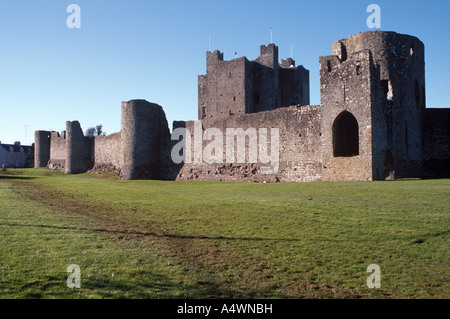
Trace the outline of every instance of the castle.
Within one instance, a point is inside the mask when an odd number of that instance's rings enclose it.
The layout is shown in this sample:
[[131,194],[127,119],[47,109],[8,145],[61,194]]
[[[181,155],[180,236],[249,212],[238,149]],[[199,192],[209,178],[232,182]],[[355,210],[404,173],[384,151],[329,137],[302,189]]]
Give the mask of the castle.
[[[66,122],[66,130],[62,132],[35,131],[35,167],[46,167],[64,170],[69,174],[106,170],[117,171],[121,179],[218,180],[225,181],[292,182],[327,181],[367,181],[426,176],[448,176],[450,159],[449,137],[450,109],[426,109],[424,45],[417,37],[390,32],[371,31],[357,34],[333,43],[332,55],[319,57],[321,105],[309,105],[309,71],[301,66],[296,67],[293,58],[279,61],[277,45],[261,46],[261,54],[256,60],[250,61],[244,57],[225,62],[221,51],[207,52],[207,74],[198,76],[198,121],[174,121],[172,130],[183,128],[186,133],[182,136],[172,136],[162,107],[144,100],[132,100],[121,104],[121,131],[107,136],[85,137],[78,121]],[[251,142],[250,132],[277,129],[279,159],[276,170],[269,173],[263,171],[265,164],[250,161],[248,152],[242,161],[187,161],[186,154],[195,154],[195,146],[203,148],[211,141],[204,133],[213,128],[220,133],[232,128],[240,128],[246,148]],[[184,145],[182,162],[173,162],[173,147],[180,142]],[[274,142],[269,142],[269,151],[274,152]],[[221,148],[213,152],[227,152]]]

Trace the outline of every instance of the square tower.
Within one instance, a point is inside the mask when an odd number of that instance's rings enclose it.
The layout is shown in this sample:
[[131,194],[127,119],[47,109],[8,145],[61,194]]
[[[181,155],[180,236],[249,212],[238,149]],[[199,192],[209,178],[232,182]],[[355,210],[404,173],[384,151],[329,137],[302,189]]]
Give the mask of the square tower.
[[207,74],[198,76],[198,117],[206,127],[211,125],[214,121],[235,115],[253,113],[272,110],[291,105],[309,105],[309,71],[302,67],[295,67],[295,61],[291,59],[287,62],[283,60],[281,67],[278,61],[278,47],[273,44],[260,46],[260,55],[255,61],[250,61],[243,57],[228,61],[224,61],[221,51],[207,52]]

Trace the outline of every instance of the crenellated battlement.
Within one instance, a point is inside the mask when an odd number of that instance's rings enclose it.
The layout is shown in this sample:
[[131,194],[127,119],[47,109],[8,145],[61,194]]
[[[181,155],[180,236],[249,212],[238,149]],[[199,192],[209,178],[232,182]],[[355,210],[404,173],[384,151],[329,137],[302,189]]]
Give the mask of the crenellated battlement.
[[296,67],[294,59],[281,60],[281,68],[278,59],[278,47],[274,44],[260,45],[260,56],[252,62],[243,57],[227,61],[223,61],[223,54],[219,51],[207,52],[207,74],[198,76],[198,95],[199,99],[198,110],[198,118],[204,122],[206,126],[212,125],[217,120],[238,114],[247,114],[270,110],[297,104],[304,105],[309,104],[309,71],[302,66]]

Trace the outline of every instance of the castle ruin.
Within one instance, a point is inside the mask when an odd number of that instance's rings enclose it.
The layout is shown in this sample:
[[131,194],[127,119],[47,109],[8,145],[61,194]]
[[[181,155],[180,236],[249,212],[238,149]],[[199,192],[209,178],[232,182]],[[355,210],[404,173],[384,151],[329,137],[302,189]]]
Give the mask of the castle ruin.
[[[450,109],[426,109],[424,44],[416,37],[391,32],[372,31],[357,34],[333,43],[332,55],[319,57],[321,105],[309,105],[309,71],[301,66],[296,67],[293,59],[279,60],[277,45],[261,46],[261,55],[252,62],[244,57],[225,62],[221,51],[207,52],[207,73],[198,77],[198,121],[174,121],[172,130],[184,127],[194,141],[194,133],[216,128],[223,132],[231,128],[241,128],[244,133],[251,129],[279,129],[279,168],[271,174],[263,172],[263,164],[246,161],[201,162],[189,161],[174,163],[171,156],[172,148],[181,140],[172,140],[165,114],[161,106],[142,100],[122,102],[121,131],[107,136],[85,137],[78,121],[66,122],[66,130],[62,132],[35,131],[35,166],[63,170],[69,174],[106,170],[118,172],[121,179],[214,180],[229,181],[292,182],[327,181],[367,181],[426,176],[448,176],[450,165],[449,130]],[[207,138],[196,139],[202,148],[208,144]],[[193,153],[194,143],[186,143]]]

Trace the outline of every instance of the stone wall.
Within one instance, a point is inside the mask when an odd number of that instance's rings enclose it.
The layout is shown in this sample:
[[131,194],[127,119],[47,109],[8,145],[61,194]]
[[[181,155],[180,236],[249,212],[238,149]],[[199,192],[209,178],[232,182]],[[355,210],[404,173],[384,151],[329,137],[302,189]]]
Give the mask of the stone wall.
[[430,176],[450,177],[450,108],[428,108],[424,110],[423,127],[423,137],[422,146],[425,170],[425,173]]
[[[421,151],[421,123],[422,111],[425,107],[424,72],[424,47],[422,42],[415,37],[389,32],[374,31],[357,34],[333,43],[333,56],[321,57],[321,100],[325,110],[324,119],[324,164],[327,168],[324,172],[325,180],[342,180],[342,173],[351,177],[350,180],[367,180],[417,176],[421,171],[422,158]],[[332,125],[342,111],[347,111],[356,117],[359,128],[360,153],[354,158],[349,157],[337,158],[332,155],[333,139]],[[329,167],[339,168],[340,173],[327,176]]]
[[250,77],[247,80],[251,91],[249,92],[252,98],[250,101],[250,105],[246,108],[250,111],[246,113],[252,113],[271,110],[281,107],[281,98],[280,85],[278,55],[278,47],[274,44],[260,46],[260,55],[251,65]]
[[[310,105],[309,71],[302,66],[295,68],[286,66],[286,68],[280,68],[279,73],[280,80],[280,84],[281,106],[298,105]],[[291,66],[295,66],[295,61],[288,59],[292,62]]]
[[[172,129],[184,128],[189,131],[182,141],[171,139],[166,117],[161,106],[142,100],[122,102],[122,131],[105,137],[85,138],[78,122],[67,122],[67,137],[44,131],[36,131],[36,167],[48,165],[53,168],[64,168],[67,173],[85,172],[90,169],[118,171],[121,179],[219,180],[228,181],[283,182],[336,181],[367,181],[422,176],[424,163],[429,175],[441,176],[450,166],[449,133],[450,110],[426,110],[424,44],[415,37],[390,32],[372,31],[357,34],[335,42],[330,56],[319,57],[320,73],[321,106],[309,106],[309,70],[296,66],[292,58],[278,62],[278,48],[273,44],[260,47],[260,56],[252,62],[244,57],[225,62],[221,51],[207,52],[207,74],[198,76],[198,121],[175,121]],[[242,158],[229,158],[231,152],[238,153],[239,148],[246,149]],[[262,161],[263,145],[268,145],[267,161]],[[171,161],[184,150],[185,161]],[[277,133],[278,143],[272,142],[272,133]],[[256,160],[249,152],[255,146]],[[279,154],[276,160],[268,155]],[[230,129],[235,133],[228,136]]]
[[127,102],[122,102],[122,122],[121,137],[123,160],[120,175],[120,179],[158,179],[161,175],[162,159],[166,149],[169,147],[170,138],[170,134],[166,117],[162,107],[156,104],[148,102],[144,100],[132,100]]
[[94,165],[93,170],[96,171],[114,171],[118,172],[121,166],[123,158],[122,146],[121,139],[121,133],[119,132],[110,135],[104,136],[95,136],[93,139],[93,161]]
[[80,125],[79,121],[72,121],[74,122],[66,121],[66,150],[65,173],[68,174],[75,174],[84,173],[89,170],[92,166],[92,139],[88,137],[85,137]]
[[[371,73],[372,67],[370,54],[368,50],[353,54],[344,61],[340,60],[338,56],[320,57],[321,101],[323,106],[322,121],[322,141],[321,145],[323,154],[323,180],[328,181],[373,181],[372,170],[372,128],[371,105]],[[349,119],[356,119],[355,131],[353,136],[343,136],[344,141],[334,140],[337,133],[333,131],[339,116],[345,116]],[[335,154],[336,143],[345,143],[350,139],[355,139],[356,151],[345,154]]]
[[[318,181],[322,178],[320,125],[321,121],[321,106],[292,106],[271,111],[232,116],[227,119],[218,120],[211,124],[209,129],[214,128],[223,134],[205,140],[204,134],[206,130],[201,121],[194,121],[186,122],[185,126],[191,135],[190,162],[183,165],[176,180],[211,180],[234,181],[281,182],[295,182]],[[245,159],[240,162],[237,156],[238,139],[234,138],[234,146],[235,156],[233,161],[229,161],[227,155],[227,148],[231,149],[227,134],[227,129],[240,129],[244,131],[254,128],[258,136],[256,147],[258,154],[257,161],[249,159],[250,145],[254,145],[247,136],[245,140]],[[278,168],[271,174],[267,169],[276,162],[271,160],[263,164],[259,146],[265,142],[261,140],[261,129],[266,129],[266,144],[268,148],[267,155],[276,154],[274,146],[271,135],[274,129],[279,129],[279,149]],[[223,145],[222,156],[217,157],[218,162],[209,163],[205,161],[204,154],[208,151],[207,147],[216,139],[221,137],[219,144]],[[196,163],[196,156],[204,157]],[[203,153],[195,153],[199,148]]]
[[[412,177],[420,174],[422,158],[421,143],[422,129],[421,125],[422,113],[425,106],[425,76],[424,45],[420,40],[412,36],[392,32],[373,31],[356,34],[345,39],[337,41],[333,44],[333,54],[343,62],[350,58],[353,53],[365,51],[370,51],[373,66],[372,75],[371,103],[373,142],[373,171],[375,180],[385,178],[382,173],[385,167],[387,153],[392,153],[394,164],[395,177]],[[369,92],[361,92],[362,95]]]
[[66,152],[66,132],[64,131],[60,134],[57,132],[51,132],[50,142],[51,140],[50,149],[50,158],[47,167],[54,170],[65,170]]

